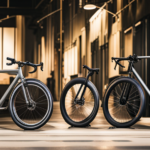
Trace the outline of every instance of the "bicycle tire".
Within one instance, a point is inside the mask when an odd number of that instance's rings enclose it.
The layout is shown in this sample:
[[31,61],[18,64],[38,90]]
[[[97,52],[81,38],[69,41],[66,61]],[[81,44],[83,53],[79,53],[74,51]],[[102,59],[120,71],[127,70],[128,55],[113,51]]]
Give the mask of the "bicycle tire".
[[[99,108],[99,95],[96,88],[92,82],[88,80],[87,83],[87,88],[89,88],[91,90],[94,97],[94,106],[92,111],[88,117],[81,121],[76,121],[71,118],[70,117],[67,112],[66,109],[65,104],[65,100],[67,93],[71,87],[73,87],[75,85],[80,84],[84,84],[86,79],[84,78],[76,78],[67,83],[61,95],[60,105],[61,113],[65,121],[72,126],[77,127],[84,127],[89,125],[93,120],[95,118]],[[81,114],[78,115],[81,116]],[[86,102],[86,99],[85,100]]]
[[[103,105],[103,109],[104,115],[107,121],[112,125],[118,128],[126,128],[131,126],[137,122],[139,120],[143,113],[145,106],[145,97],[142,89],[138,82],[134,79],[129,77],[119,77],[119,78],[111,83],[108,88],[105,94]],[[119,115],[117,116],[116,114],[115,117],[111,114],[110,115],[109,104],[108,105],[109,98],[113,90],[118,85],[122,83],[128,83],[134,86],[136,86],[135,87],[137,91],[134,91],[133,95],[136,92],[138,92],[138,94],[136,93],[136,94],[139,98],[138,97],[138,102],[139,100],[141,101],[137,103],[139,104],[136,106],[136,109],[139,107],[138,113],[137,111],[136,111],[135,116],[131,116],[131,111],[130,114],[128,108],[126,108],[126,109],[131,117],[131,118],[134,117],[134,118],[126,122],[120,121],[118,121],[121,113],[120,109],[118,113]],[[125,105],[128,105],[123,107],[123,108],[125,112],[125,107],[129,107],[129,105],[134,105],[136,104],[132,102],[132,103],[128,100],[129,102]],[[119,97],[117,101],[113,102],[118,104],[113,104],[113,107],[115,107],[115,105],[119,105],[118,103],[119,99]],[[117,107],[121,107],[119,106],[116,107],[117,110]],[[130,98],[131,100],[132,100],[132,98]],[[135,103],[135,99],[133,99],[134,100]],[[116,113],[115,110],[114,112]],[[133,96],[132,94],[131,96]]]
[[[46,96],[48,104],[47,109],[48,107],[47,111],[46,111],[44,116],[40,122],[32,124],[27,123],[20,118],[19,117],[17,113],[16,107],[18,107],[14,105],[18,102],[15,103],[15,97],[19,91],[21,87],[22,83],[21,81],[20,83],[16,85],[11,94],[9,102],[9,110],[13,121],[21,128],[25,130],[32,130],[37,129],[45,125],[49,120],[52,114],[53,108],[53,98],[49,90],[46,85],[41,82],[41,81],[34,79],[25,79],[25,81],[28,87],[29,87],[29,85],[40,87],[40,89],[45,95],[43,96]],[[36,108],[37,107],[42,104],[39,101],[39,105],[37,106],[36,104]],[[36,114],[32,115],[35,116],[35,115]],[[36,117],[35,120],[37,119]],[[37,101],[36,103],[38,103]]]

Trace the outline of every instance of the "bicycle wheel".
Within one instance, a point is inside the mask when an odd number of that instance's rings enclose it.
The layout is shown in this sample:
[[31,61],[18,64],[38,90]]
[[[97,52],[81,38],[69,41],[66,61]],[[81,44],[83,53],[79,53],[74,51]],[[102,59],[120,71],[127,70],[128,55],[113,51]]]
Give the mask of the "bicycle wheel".
[[103,104],[103,110],[105,117],[110,124],[116,127],[121,128],[129,127],[131,126],[139,120],[142,115],[145,105],[145,99],[144,94],[142,89],[136,80],[133,79],[128,77],[121,77],[123,78],[119,78],[116,80],[111,84],[106,92]]
[[[61,112],[64,119],[67,123],[73,126],[78,127],[83,127],[89,125],[90,122],[92,122],[96,115],[98,111],[99,105],[99,95],[96,88],[93,84],[92,82],[88,81],[87,84],[86,90],[83,96],[82,100],[80,100],[81,95],[83,91],[85,84],[85,78],[77,78],[72,80],[65,86],[65,87],[62,93],[60,103]],[[83,86],[78,96],[75,101],[75,98],[79,89],[82,84],[83,84]]]
[[39,128],[45,124],[49,119],[52,113],[53,104],[52,97],[47,87],[41,82],[37,80],[33,79],[34,80],[30,79],[26,80],[27,87],[31,98],[31,104],[29,105],[27,105],[25,100],[21,85],[23,84],[21,83],[15,87],[14,91],[13,91],[11,96],[9,105],[10,113],[14,122],[19,126],[24,129],[31,130]]

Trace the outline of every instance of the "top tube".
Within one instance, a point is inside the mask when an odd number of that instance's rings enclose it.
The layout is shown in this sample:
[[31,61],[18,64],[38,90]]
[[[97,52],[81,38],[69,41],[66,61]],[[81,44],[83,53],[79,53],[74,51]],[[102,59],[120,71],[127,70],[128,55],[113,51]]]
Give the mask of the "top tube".
[[150,58],[150,56],[137,56],[138,59],[145,59]]

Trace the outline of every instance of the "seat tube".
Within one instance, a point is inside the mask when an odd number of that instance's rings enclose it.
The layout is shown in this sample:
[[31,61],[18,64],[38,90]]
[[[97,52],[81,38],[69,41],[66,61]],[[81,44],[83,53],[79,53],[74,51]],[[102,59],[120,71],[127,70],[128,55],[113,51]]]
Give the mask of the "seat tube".
[[22,88],[24,97],[26,102],[26,104],[30,104],[29,103],[26,92],[24,84],[24,76],[23,76],[21,67],[19,67],[19,76],[21,80],[22,84]]

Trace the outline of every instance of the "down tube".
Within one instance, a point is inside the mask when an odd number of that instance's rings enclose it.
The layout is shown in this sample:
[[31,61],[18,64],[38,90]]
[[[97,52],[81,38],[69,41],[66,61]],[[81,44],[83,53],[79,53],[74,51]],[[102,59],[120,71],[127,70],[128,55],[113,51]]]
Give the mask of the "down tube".
[[149,95],[150,95],[150,91],[142,79],[133,67],[132,66],[132,70],[134,74],[142,85]]
[[10,92],[12,88],[16,85],[19,79],[19,75],[16,76],[16,77],[10,85],[2,97],[0,101],[0,107],[2,107],[3,103],[4,103],[5,99]]

